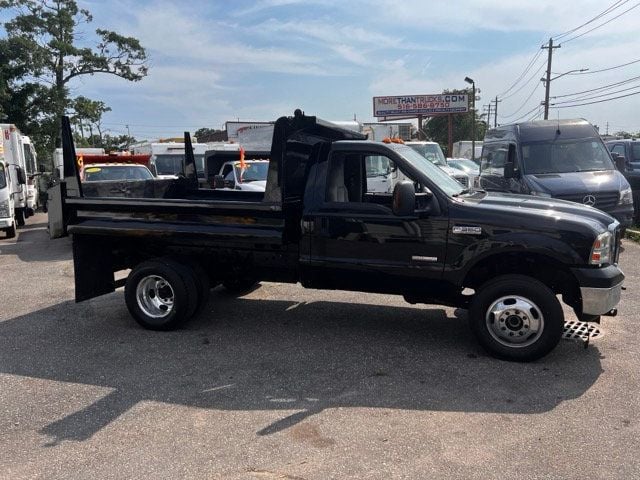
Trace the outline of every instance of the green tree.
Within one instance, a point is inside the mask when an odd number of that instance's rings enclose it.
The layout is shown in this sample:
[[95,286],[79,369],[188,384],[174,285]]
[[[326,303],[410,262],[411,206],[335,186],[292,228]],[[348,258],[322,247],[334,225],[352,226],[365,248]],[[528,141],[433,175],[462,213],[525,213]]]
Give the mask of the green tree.
[[[477,114],[477,107],[475,112],[470,112],[466,114],[453,114],[452,120],[453,126],[452,138],[454,142],[462,140],[473,140],[472,129],[475,120],[475,141],[483,140],[487,127],[486,123]],[[439,143],[445,151],[448,144],[448,116],[445,115],[433,117],[422,127],[426,137]],[[455,90],[451,91],[445,91],[445,93],[458,94],[469,94],[471,90]]]
[[83,96],[79,96],[73,100],[72,105],[74,113],[70,119],[79,130],[81,138],[85,138],[84,132],[87,128],[90,137],[93,137],[93,130],[95,126],[98,133],[98,138],[102,139],[102,118],[103,114],[113,110],[101,101],[95,101]]
[[36,84],[42,90],[33,95],[47,102],[41,102],[38,121],[45,151],[52,152],[59,129],[59,119],[70,108],[69,84],[74,78],[101,73],[114,75],[130,81],[138,81],[148,74],[146,51],[137,39],[103,29],[95,29],[95,42],[89,42],[80,29],[84,25],[91,23],[93,19],[89,11],[78,8],[76,0],[0,0],[0,10],[11,10],[16,14],[4,26],[8,37],[0,41],[9,52],[19,52],[9,57],[7,68],[25,68],[24,84]]

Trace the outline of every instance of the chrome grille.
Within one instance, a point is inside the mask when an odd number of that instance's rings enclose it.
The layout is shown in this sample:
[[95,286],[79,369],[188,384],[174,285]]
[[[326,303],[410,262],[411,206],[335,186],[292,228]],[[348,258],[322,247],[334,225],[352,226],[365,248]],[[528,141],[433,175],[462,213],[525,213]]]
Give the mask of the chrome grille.
[[611,191],[607,192],[588,193],[556,195],[555,198],[566,200],[578,203],[585,204],[585,199],[589,196],[594,197],[595,201],[594,207],[605,211],[610,210],[616,207],[618,203],[620,195],[618,191]]

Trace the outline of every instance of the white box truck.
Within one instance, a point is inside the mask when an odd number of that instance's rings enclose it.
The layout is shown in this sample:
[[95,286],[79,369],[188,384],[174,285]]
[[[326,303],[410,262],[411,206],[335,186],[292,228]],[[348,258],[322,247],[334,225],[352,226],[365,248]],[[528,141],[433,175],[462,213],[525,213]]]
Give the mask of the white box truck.
[[27,208],[27,181],[22,136],[18,128],[12,124],[0,124],[0,130],[2,137],[0,141],[0,159],[3,164],[5,187],[1,190],[5,193],[0,196],[0,208],[1,228],[10,236],[14,236],[16,225],[21,226],[25,224],[25,219],[28,215]]

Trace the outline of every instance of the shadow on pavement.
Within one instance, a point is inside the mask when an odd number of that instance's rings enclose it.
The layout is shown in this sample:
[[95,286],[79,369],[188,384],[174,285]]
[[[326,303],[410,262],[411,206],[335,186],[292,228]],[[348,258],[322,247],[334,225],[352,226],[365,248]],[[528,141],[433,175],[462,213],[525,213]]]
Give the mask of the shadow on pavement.
[[51,240],[46,229],[47,223],[28,224],[18,230],[18,238],[4,241],[0,237],[0,255],[16,255],[21,261],[28,262],[35,262],[67,260],[72,258],[71,249],[71,242],[69,237],[62,238]]
[[572,342],[562,342],[555,351],[539,362],[527,364],[506,363],[486,356],[474,342],[463,319],[447,317],[444,310],[327,302],[301,303],[275,300],[235,299],[216,290],[204,311],[183,330],[163,333],[145,331],[133,323],[125,309],[121,291],[79,305],[69,302],[0,323],[0,369],[2,373],[113,388],[112,392],[90,405],[46,426],[41,432],[51,437],[50,446],[64,440],[84,441],[141,401],[150,400],[208,409],[231,410],[285,410],[281,419],[270,425],[256,425],[257,435],[268,435],[287,428],[322,410],[338,407],[363,407],[443,411],[535,414],[551,410],[565,400],[581,397],[602,373],[599,350],[593,345],[587,350]]

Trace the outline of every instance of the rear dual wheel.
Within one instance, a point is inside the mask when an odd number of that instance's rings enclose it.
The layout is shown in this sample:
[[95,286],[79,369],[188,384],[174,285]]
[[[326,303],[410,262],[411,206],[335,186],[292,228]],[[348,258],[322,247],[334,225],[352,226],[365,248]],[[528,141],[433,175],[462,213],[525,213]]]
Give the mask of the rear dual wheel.
[[205,303],[208,296],[208,283],[205,278],[200,276],[194,267],[169,258],[161,258],[143,262],[134,268],[128,277],[125,286],[125,299],[127,307],[136,321],[145,328],[152,330],[171,330],[179,327],[196,313],[199,308]]

